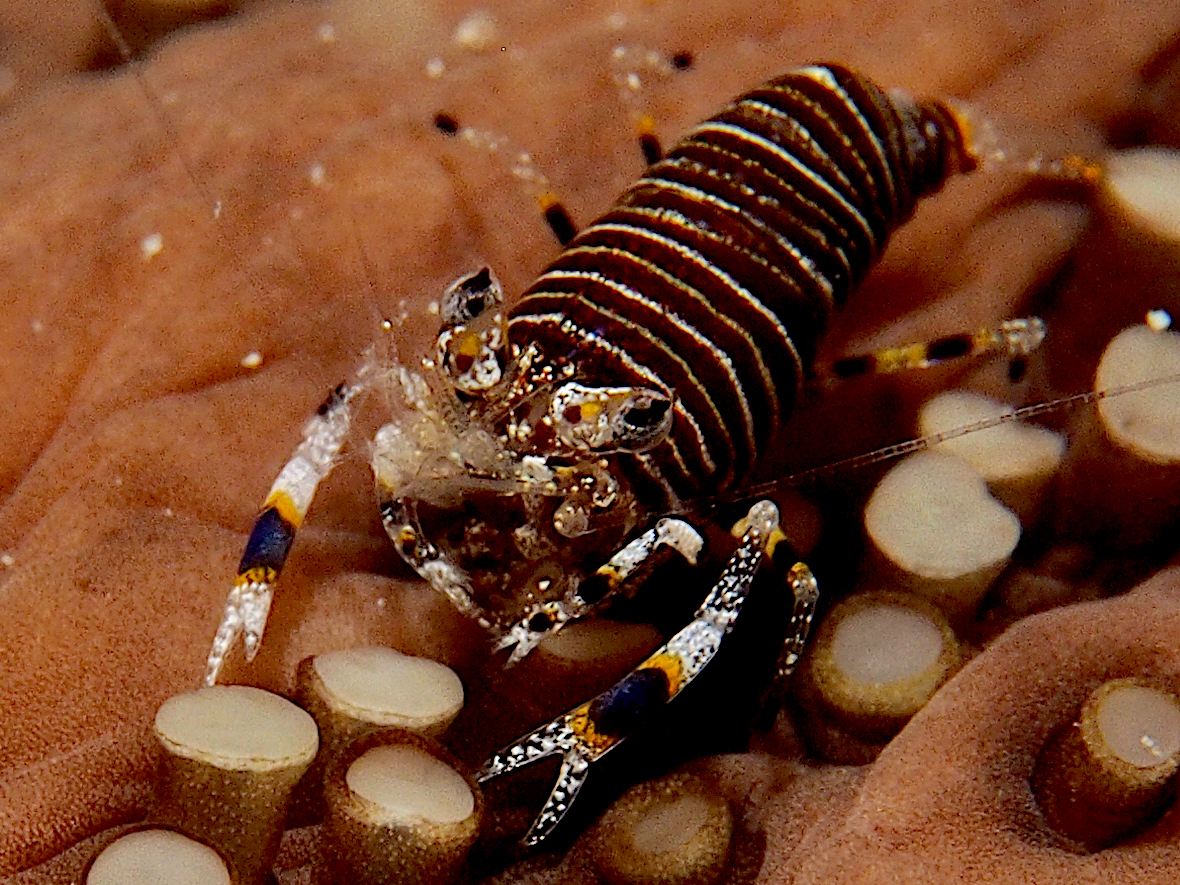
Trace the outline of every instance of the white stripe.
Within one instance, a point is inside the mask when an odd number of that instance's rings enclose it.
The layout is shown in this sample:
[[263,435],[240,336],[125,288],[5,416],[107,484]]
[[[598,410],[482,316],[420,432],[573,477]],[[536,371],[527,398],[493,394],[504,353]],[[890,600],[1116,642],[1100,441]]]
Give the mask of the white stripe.
[[[839,163],[835,162],[803,124],[782,110],[763,101],[742,97],[734,107],[746,107],[754,109],[759,113],[769,116],[790,125],[794,130],[826,163],[836,176],[840,185],[851,191],[856,190]],[[828,254],[837,255],[850,280],[854,276],[849,258],[843,248],[833,248],[825,235],[820,231],[813,228],[809,228],[828,245]],[[763,164],[759,164],[767,174],[780,180],[785,189],[796,190]],[[817,211],[830,218],[832,217],[829,210],[821,206],[816,206]],[[858,217],[863,223],[863,215],[858,212]],[[801,219],[800,226],[805,226]],[[831,292],[830,284],[827,291]],[[813,205],[813,201],[807,200]]]
[[[675,512],[681,505],[681,501],[672,484],[655,462],[654,452],[659,450],[659,446],[654,451],[637,454],[636,458],[649,478],[655,482],[663,489],[670,508]],[[674,458],[684,478],[684,487],[691,487],[693,477],[688,471],[678,453],[674,450]]]
[[[774,118],[789,125],[802,140],[808,143],[813,151],[825,160],[828,165],[835,171],[840,184],[849,190],[855,190],[851,182],[847,177],[839,163],[835,162],[831,156],[813,136],[810,130],[797,119],[784,111],[764,101],[742,96],[734,106],[736,108],[750,108],[763,115]],[[785,92],[785,86],[781,86],[777,89]]]
[[[801,382],[804,371],[803,363],[789,332],[778,317],[759,299],[725,272],[708,261],[705,256],[676,240],[645,228],[620,222],[604,223],[598,222],[590,226],[596,230],[615,231],[661,244],[673,250],[684,260],[699,267],[717,280],[719,284],[746,302],[777,335],[781,348],[790,354],[795,364],[797,384]],[[636,213],[660,214],[658,210],[628,209]]]
[[[590,226],[595,230],[614,231],[660,244],[676,252],[682,259],[698,267],[717,280],[719,284],[747,303],[776,333],[784,349],[794,351],[794,345],[789,332],[775,313],[760,300],[727,273],[710,262],[704,255],[675,239],[645,228],[623,222],[599,223]],[[655,215],[668,214],[659,210],[629,209],[630,211]]]
[[[856,103],[841,86],[829,68],[822,66],[809,66],[800,69],[800,73],[819,83],[839,97],[850,112],[854,115],[873,146],[881,167],[885,170],[885,178],[890,191],[890,201],[892,206],[897,205],[896,186],[892,173],[892,168],[887,159],[884,148],[869,122],[864,116]],[[854,157],[857,152],[849,151]]]
[[[832,293],[832,284],[816,266],[812,259],[800,251],[798,247],[781,234],[738,206],[727,201],[717,195],[692,186],[659,178],[645,180],[684,195],[686,199],[711,203],[749,219],[760,231],[780,244],[795,260],[805,274],[816,281],[824,293],[829,309],[834,309],[835,305]],[[697,226],[692,219],[684,216],[674,210],[667,210],[668,215],[684,219],[682,223],[730,248],[737,248],[754,260],[773,269],[773,265],[761,257],[739,246],[732,244]]]
[[772,410],[771,426],[777,426],[780,419],[778,404],[779,400],[776,382],[760,348],[745,326],[716,308],[701,292],[642,256],[628,249],[600,245],[594,246],[589,245],[570,248],[565,254],[579,254],[591,257],[599,253],[609,253],[616,258],[622,258],[659,277],[686,299],[691,300],[706,311],[718,324],[723,324],[744,341],[756,364],[766,400]]
[[[880,247],[875,234],[858,208],[852,204],[825,179],[818,175],[799,159],[770,140],[738,125],[709,120],[699,125],[690,132],[688,137],[713,132],[723,133],[749,142],[772,154],[777,159],[809,180],[830,196],[832,200],[852,216],[869,241],[874,252],[879,251]],[[784,184],[790,185],[784,179]]]
[[[744,164],[755,166],[769,177],[777,180],[782,188],[790,192],[800,201],[812,207],[813,211],[822,216],[834,225],[839,223],[828,208],[819,205],[813,200],[806,197],[766,166],[750,155],[737,153],[717,143],[709,143],[705,145],[711,150],[724,155]],[[846,277],[851,280],[855,275],[845,249],[833,247],[827,234],[821,229],[789,212],[799,226],[807,230],[825,245],[825,256],[834,256],[843,267]],[[810,137],[810,133],[802,126],[776,109],[762,103],[743,99],[740,103],[758,107],[768,113],[776,113],[795,124],[800,133],[811,143],[819,154],[828,157],[820,146]],[[775,204],[785,211],[787,207],[779,200],[760,194],[759,198]],[[728,173],[720,173],[728,178],[735,177]],[[841,179],[845,178],[841,172]]]

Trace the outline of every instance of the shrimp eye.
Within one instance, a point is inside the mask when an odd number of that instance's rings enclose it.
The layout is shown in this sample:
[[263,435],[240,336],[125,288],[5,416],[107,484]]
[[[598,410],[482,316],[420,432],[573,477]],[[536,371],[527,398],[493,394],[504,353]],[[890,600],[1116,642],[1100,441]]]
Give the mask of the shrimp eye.
[[670,427],[671,421],[671,400],[664,396],[648,392],[635,393],[620,412],[616,432],[617,443],[620,447],[635,450],[649,448],[659,442]]
[[503,303],[503,288],[489,268],[484,267],[453,282],[444,292],[440,302],[440,314],[443,328],[449,328],[470,323],[480,316]]
[[670,406],[670,402],[666,400],[652,400],[644,402],[637,403],[624,411],[621,417],[624,424],[638,432],[649,431],[659,425]]

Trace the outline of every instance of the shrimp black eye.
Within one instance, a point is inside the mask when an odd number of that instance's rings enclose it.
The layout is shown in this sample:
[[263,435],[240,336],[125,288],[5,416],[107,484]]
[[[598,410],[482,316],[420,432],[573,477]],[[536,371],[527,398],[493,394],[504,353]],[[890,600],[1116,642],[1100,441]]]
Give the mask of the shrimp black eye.
[[632,397],[631,401],[619,412],[615,428],[616,442],[622,448],[638,451],[650,448],[660,442],[671,426],[671,409],[672,401],[667,397],[646,392]]
[[452,327],[469,323],[504,300],[501,284],[486,267],[458,279],[445,290],[440,301],[440,315],[443,327]]
[[539,633],[547,631],[553,624],[553,618],[547,613],[543,612],[539,612],[530,617],[527,625],[532,632]]
[[479,292],[490,288],[493,283],[490,268],[484,267],[468,276],[461,284],[462,289],[471,292]]
[[637,431],[645,431],[659,426],[671,405],[670,401],[662,399],[658,400],[653,399],[646,402],[636,404],[632,406],[623,413],[622,418],[625,424]]

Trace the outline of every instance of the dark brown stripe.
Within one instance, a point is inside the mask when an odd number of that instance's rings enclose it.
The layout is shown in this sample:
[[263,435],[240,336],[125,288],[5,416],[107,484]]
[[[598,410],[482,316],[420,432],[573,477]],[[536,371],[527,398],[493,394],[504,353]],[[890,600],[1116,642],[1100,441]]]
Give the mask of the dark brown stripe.
[[[724,176],[730,187],[748,189],[757,201],[758,209],[766,223],[787,236],[815,261],[823,274],[832,283],[834,292],[840,297],[854,282],[854,270],[866,266],[872,253],[872,243],[862,235],[856,221],[846,216],[842,207],[828,205],[828,195],[820,192],[810,183],[788,182],[756,160],[767,155],[749,144],[729,136],[708,140],[695,138],[678,145],[668,156],[668,160],[683,160],[714,170],[715,174]],[[735,151],[747,147],[748,156],[743,156]]]
[[[822,106],[813,102],[803,93],[784,85],[777,88],[765,87],[746,96],[714,119],[736,126],[772,143],[798,159],[803,166],[822,179],[848,202],[859,208],[864,198],[858,187],[861,183],[850,177],[841,161],[848,148]],[[795,170],[788,168],[783,172],[794,179],[803,180]],[[788,113],[783,106],[794,103],[794,113]]]
[[870,125],[888,125],[890,121],[882,118],[880,110],[874,106],[850,108],[838,93],[833,93],[825,84],[808,76],[797,74],[775,80],[765,88],[753,91],[748,97],[777,107],[805,128],[840,171],[840,177],[849,183],[850,189],[841,191],[858,206],[873,226],[881,245],[892,228],[896,213],[892,172],[877,156],[883,146],[876,132],[866,128],[856,115],[858,110]]
[[866,139],[870,134],[884,158],[884,167],[878,162],[872,166],[878,176],[879,204],[889,207],[893,229],[909,217],[913,210],[915,195],[912,184],[913,162],[907,130],[907,123],[900,112],[900,106],[871,81],[839,66],[828,66],[828,69],[870,125],[871,132],[860,129],[854,130],[853,136],[861,146],[860,153],[865,158],[877,157]]
[[[717,144],[727,151],[744,152],[753,160],[779,178],[781,189],[797,192],[802,200],[815,206],[838,225],[838,234],[830,240],[851,255],[853,266],[866,267],[877,253],[880,234],[863,214],[858,201],[831,180],[831,171],[806,163],[812,174],[843,198],[842,203],[820,184],[791,167],[783,165],[783,159],[752,138],[757,135],[804,164],[805,160],[791,144],[782,144],[783,139],[775,140],[772,132],[757,132],[758,127],[735,114],[732,120],[715,119],[734,128],[738,131],[704,130],[691,140]],[[675,148],[668,156],[676,156]]]
[[[698,145],[693,153],[698,156],[687,156],[682,152],[670,157],[649,172],[649,176],[682,182],[708,191],[730,203],[738,206],[761,225],[773,231],[814,262],[816,271],[829,283],[834,292],[849,279],[847,262],[838,255],[833,255],[830,237],[821,233],[820,223],[834,234],[836,229],[829,216],[821,216],[815,207],[801,200],[780,181],[774,184],[769,173],[751,163],[745,164],[738,173],[733,172],[735,161],[723,152],[706,145]],[[785,195],[790,202],[792,211],[788,211],[778,198],[779,194]],[[813,217],[811,224],[804,220],[807,214]]]
[[[643,293],[655,302],[665,304],[686,322],[711,339],[715,345],[729,355],[753,413],[755,437],[765,441],[774,428],[773,416],[778,413],[780,395],[772,380],[768,386],[759,367],[760,355],[765,348],[753,335],[748,338],[718,318],[716,309],[708,303],[705,295],[683,283],[678,287],[668,275],[661,274],[648,256],[638,254],[632,249],[581,246],[565,252],[550,266],[550,270],[577,270],[598,272]],[[736,323],[749,334],[746,323]]]
[[[770,271],[780,277],[780,286],[793,288],[822,303],[830,297],[831,283],[822,275],[806,253],[790,235],[791,231],[769,225],[758,210],[756,197],[727,186],[723,178],[714,172],[685,160],[672,159],[652,169],[644,179],[648,189],[663,187],[666,182],[692,189],[693,193],[686,193],[681,189],[668,189],[666,194],[644,196],[644,187],[638,186],[628,193],[640,197],[627,205],[659,207],[661,196],[668,207],[691,219],[695,226],[727,239],[733,248],[743,251],[754,260],[765,263]],[[697,197],[697,192],[710,196],[711,200]]]
[[[706,228],[695,226],[672,214],[662,215],[653,211],[656,206],[646,209],[628,206],[617,208],[605,216],[602,221],[641,227],[658,233],[699,253],[718,271],[731,277],[777,317],[793,339],[802,331],[806,339],[800,351],[806,363],[813,351],[813,339],[826,323],[827,308],[822,301],[802,291],[795,281],[754,260],[741,250],[732,248]],[[666,267],[694,287],[710,293],[712,302],[719,311],[742,322],[762,346],[781,349],[780,337],[772,330],[765,328],[766,321],[743,296],[719,287],[714,279],[668,250],[658,253],[651,244],[644,242],[639,253]],[[767,360],[779,373],[793,373],[789,360],[781,360],[773,353]],[[798,378],[792,374],[790,381],[775,379],[781,393],[794,386]],[[595,241],[592,225],[576,243],[591,243]]]

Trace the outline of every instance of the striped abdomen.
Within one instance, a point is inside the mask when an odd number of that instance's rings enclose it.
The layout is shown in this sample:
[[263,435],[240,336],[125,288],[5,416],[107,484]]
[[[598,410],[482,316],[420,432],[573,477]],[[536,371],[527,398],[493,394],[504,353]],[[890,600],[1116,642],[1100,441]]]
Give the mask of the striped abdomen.
[[911,215],[917,199],[938,189],[949,175],[974,166],[958,125],[947,107],[888,95],[868,80],[836,65],[800,69],[745,94],[691,132],[622,196],[611,210],[580,233],[525,294],[508,321],[512,343],[537,342],[546,354],[572,358],[586,384],[653,388],[674,397],[672,428],[667,438],[645,454],[623,456],[622,467],[635,480],[661,486],[666,494],[682,497],[721,489],[744,476],[789,410],[827,320],[871,266],[894,229]]

